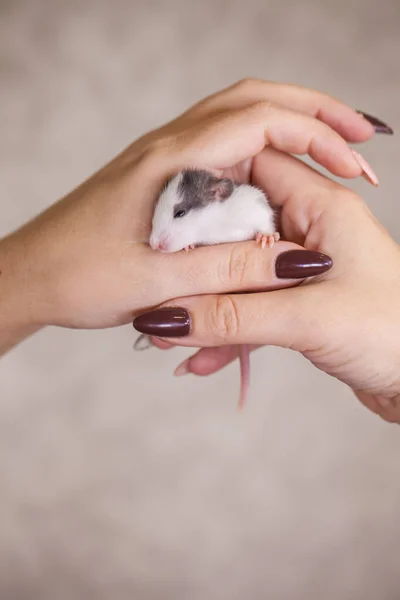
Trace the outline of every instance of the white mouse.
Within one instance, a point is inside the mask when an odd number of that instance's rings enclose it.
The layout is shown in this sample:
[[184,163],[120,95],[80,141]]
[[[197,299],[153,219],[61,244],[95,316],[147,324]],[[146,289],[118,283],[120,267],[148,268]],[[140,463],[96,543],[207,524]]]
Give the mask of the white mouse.
[[168,181],[161,193],[155,208],[149,245],[154,249],[163,252],[173,252],[198,246],[256,239],[264,248],[267,243],[270,247],[280,238],[276,230],[275,213],[263,192],[254,186],[234,183],[231,179],[219,178],[204,170],[186,169]]
[[[186,169],[175,176],[166,183],[156,204],[152,224],[152,229],[149,242],[152,249],[163,252],[174,252],[191,249],[200,246],[232,242],[239,242],[254,239],[264,248],[267,244],[271,248],[279,238],[276,223],[276,214],[264,193],[254,186],[236,183],[229,178],[219,178],[205,170]],[[240,410],[244,406],[247,398],[250,376],[249,348],[245,345],[240,345],[239,350],[241,373],[241,384],[239,404]],[[144,350],[143,343],[148,336],[142,335],[136,341],[135,348]]]

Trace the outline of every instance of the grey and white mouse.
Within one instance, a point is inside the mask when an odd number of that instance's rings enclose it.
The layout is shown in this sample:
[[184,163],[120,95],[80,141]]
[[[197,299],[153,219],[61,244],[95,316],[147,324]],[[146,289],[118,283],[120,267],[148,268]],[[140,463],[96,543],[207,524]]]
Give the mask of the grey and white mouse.
[[208,245],[257,239],[264,248],[268,243],[269,247],[280,238],[276,230],[275,213],[263,192],[254,186],[243,184],[238,184],[227,178],[218,178],[207,171],[186,169],[168,181],[161,193],[155,208],[149,245],[154,249],[163,252],[173,252],[201,245]]
[[[152,229],[149,242],[152,249],[163,252],[174,252],[192,249],[199,246],[245,241],[254,239],[263,247],[272,247],[279,238],[276,223],[276,213],[262,190],[247,184],[239,184],[227,178],[219,178],[205,170],[187,169],[180,172],[166,183],[156,204],[152,224]],[[249,349],[247,345],[240,345],[239,350],[241,377],[239,408],[243,408],[247,398],[250,376]],[[141,335],[135,343],[135,349],[143,349],[147,336]]]

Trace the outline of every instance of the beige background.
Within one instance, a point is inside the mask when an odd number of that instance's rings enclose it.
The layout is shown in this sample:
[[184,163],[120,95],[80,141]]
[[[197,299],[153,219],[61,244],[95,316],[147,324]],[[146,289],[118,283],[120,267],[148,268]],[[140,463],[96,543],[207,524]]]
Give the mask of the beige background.
[[[153,599],[393,600],[400,597],[400,428],[386,424],[360,407],[343,385],[316,371],[298,355],[270,348],[252,357],[253,378],[250,403],[243,417],[236,416],[238,368],[236,364],[210,379],[174,379],[170,373],[186,351],[132,353],[132,327],[112,331],[84,332],[49,329],[19,347],[0,361],[0,599],[26,600]],[[398,0],[250,1],[109,1],[1,0],[0,11],[0,234],[6,233],[74,187],[138,135],[180,112],[195,100],[246,75],[299,83],[319,88],[384,119],[400,131],[400,4]],[[376,137],[363,150],[382,180],[377,191],[361,180],[353,183],[395,237],[400,240],[399,137]]]

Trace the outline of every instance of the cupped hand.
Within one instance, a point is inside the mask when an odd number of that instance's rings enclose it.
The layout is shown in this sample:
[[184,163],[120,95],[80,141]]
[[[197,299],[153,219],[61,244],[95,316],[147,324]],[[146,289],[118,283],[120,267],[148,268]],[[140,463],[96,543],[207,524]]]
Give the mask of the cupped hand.
[[[276,276],[275,259],[279,252],[297,248],[302,239],[284,242],[271,252],[260,253],[254,244],[214,247],[190,254],[162,255],[151,250],[147,244],[154,204],[165,179],[186,166],[207,168],[219,173],[228,173],[245,182],[256,171],[255,164],[262,164],[265,146],[284,152],[308,155],[336,175],[348,178],[361,176],[367,170],[352,152],[347,142],[362,142],[372,137],[375,128],[352,108],[328,96],[303,88],[249,80],[239,83],[204,100],[173,121],[143,136],[79,187],[35,219],[0,242],[2,285],[7,297],[6,316],[19,307],[19,320],[35,326],[56,325],[68,327],[97,328],[114,326],[130,322],[135,314],[159,304],[172,297],[206,293],[223,293],[235,289],[268,289],[293,285],[298,282],[299,275],[283,279]],[[241,269],[248,261],[255,265],[253,269]]]
[[[295,158],[271,148],[266,148],[254,158],[250,176],[253,183],[260,186],[281,209],[281,229],[284,239],[300,245],[309,251],[324,253],[333,259],[333,267],[311,280],[304,280],[296,288],[244,294],[205,295],[171,300],[158,310],[140,316],[135,324],[138,329],[161,338],[154,343],[163,349],[174,345],[202,347],[196,354],[179,367],[178,374],[189,372],[201,375],[213,374],[237,357],[237,344],[249,344],[253,349],[266,344],[290,348],[301,353],[320,369],[349,385],[365,405],[388,421],[400,422],[400,248],[376,219],[360,196],[319,173]],[[175,338],[168,335],[168,324],[177,308],[182,322],[185,314],[186,327],[174,330]],[[252,271],[253,266],[249,260],[242,267],[242,272]]]

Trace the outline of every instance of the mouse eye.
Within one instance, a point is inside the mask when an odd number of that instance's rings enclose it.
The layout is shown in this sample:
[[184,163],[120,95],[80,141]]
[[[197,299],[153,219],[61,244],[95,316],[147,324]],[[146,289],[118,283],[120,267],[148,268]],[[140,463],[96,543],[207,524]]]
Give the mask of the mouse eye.
[[186,211],[184,210],[179,210],[174,213],[174,218],[179,218],[183,217],[186,213]]

